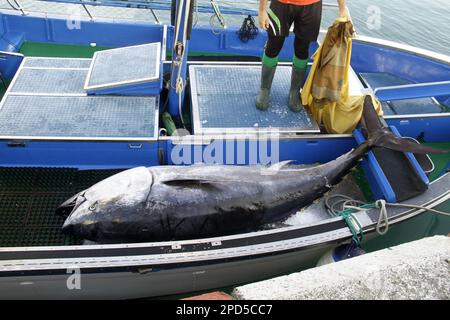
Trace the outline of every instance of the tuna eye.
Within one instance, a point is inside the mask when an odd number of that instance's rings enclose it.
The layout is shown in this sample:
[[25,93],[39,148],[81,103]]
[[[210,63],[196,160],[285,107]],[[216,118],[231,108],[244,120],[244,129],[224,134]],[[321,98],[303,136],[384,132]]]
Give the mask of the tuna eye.
[[92,204],[88,209],[91,211],[94,211],[96,209],[97,205],[97,203]]

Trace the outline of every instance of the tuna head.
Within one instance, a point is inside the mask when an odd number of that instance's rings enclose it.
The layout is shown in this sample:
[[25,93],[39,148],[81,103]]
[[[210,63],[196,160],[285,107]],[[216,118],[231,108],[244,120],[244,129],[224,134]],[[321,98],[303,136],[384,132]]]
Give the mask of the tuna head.
[[[110,230],[115,230],[124,220],[137,213],[145,207],[146,200],[151,190],[152,182],[152,175],[148,169],[144,167],[139,167],[133,169],[127,170],[106,179],[69,199],[65,202],[57,209],[57,213],[64,214],[70,213],[65,222],[62,228],[64,233],[73,235],[79,238],[93,240],[105,238],[105,234],[99,234],[99,232],[106,233]],[[99,225],[99,223],[105,223],[106,220],[109,225]]]

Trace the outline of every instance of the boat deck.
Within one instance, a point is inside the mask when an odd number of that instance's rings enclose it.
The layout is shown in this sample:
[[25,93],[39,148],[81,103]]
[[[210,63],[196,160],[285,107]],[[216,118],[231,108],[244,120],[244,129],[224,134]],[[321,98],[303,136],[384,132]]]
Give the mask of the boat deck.
[[[96,104],[103,99],[110,99],[108,110],[123,97],[88,97],[83,87],[92,59],[81,59],[76,57],[91,57],[95,49],[88,46],[48,45],[25,44],[22,51],[26,55],[49,55],[68,56],[72,59],[38,58],[26,58],[14,82],[10,85],[0,112],[0,129],[9,126],[1,135],[6,134],[18,137],[25,134],[43,137],[51,135],[67,138],[69,128],[72,133],[94,136],[115,136],[107,130],[117,129],[124,130],[118,136],[134,137],[139,136],[156,137],[158,103],[156,97],[126,97],[129,101],[143,99],[122,113],[117,110],[110,114]],[[0,247],[80,244],[78,240],[61,234],[60,229],[65,219],[56,215],[55,210],[63,201],[120,170],[97,170],[81,171],[76,169],[40,168],[0,168]],[[261,128],[283,128],[299,132],[313,132],[318,128],[304,113],[292,114],[287,107],[286,95],[290,74],[289,67],[280,67],[276,77],[271,112],[261,113],[253,107],[260,71],[257,65],[244,67],[191,64],[191,74],[194,120],[194,133],[211,132],[223,132],[224,128],[238,128],[256,131]],[[400,84],[401,79],[393,79],[390,75],[366,74],[360,76],[369,87],[376,87]],[[432,156],[436,166],[431,181],[441,175],[450,165],[447,155]],[[429,107],[425,112],[444,112],[434,99],[430,98],[425,101]],[[386,113],[399,114],[403,112],[400,106],[388,103],[384,105]],[[366,178],[361,174],[356,181],[363,191],[368,191]],[[140,123],[146,119],[145,114],[150,117],[144,131],[136,132],[139,127],[134,120]],[[70,128],[70,123],[86,123],[85,128]],[[139,106],[145,105],[148,100],[150,108],[144,107],[145,115],[139,113]],[[19,105],[14,113],[7,113],[14,103]],[[449,143],[433,145],[449,149]],[[79,102],[97,99],[95,104]],[[65,101],[57,107],[53,101]],[[124,126],[115,121],[129,121]],[[414,101],[409,101],[410,108],[414,108]],[[26,127],[28,132],[15,131]],[[231,104],[229,92],[233,92]],[[44,120],[49,125],[42,125]]]
[[[62,233],[61,229],[66,217],[58,216],[55,212],[59,205],[74,195],[90,187],[100,181],[122,170],[81,170],[66,168],[0,168],[0,247],[48,246],[81,245],[83,241]],[[309,223],[327,218],[327,214],[324,209],[323,202],[313,204],[314,209],[309,212],[303,211],[301,215],[294,215],[285,223],[296,224]],[[334,192],[344,192],[353,196],[362,195],[361,191],[365,191],[365,185],[364,178],[350,175],[349,179],[345,179],[341,187],[337,186]],[[267,228],[276,228],[277,224],[267,225]],[[357,199],[365,200],[362,196]]]
[[[55,209],[66,200],[75,194],[112,175],[122,170],[81,170],[65,168],[5,168],[0,168],[0,247],[76,245],[82,243],[75,238],[62,234],[60,230],[65,218],[55,214]],[[430,155],[435,165],[435,169],[430,177],[431,182],[436,179],[449,169],[450,164],[447,154]],[[360,169],[353,173],[353,180],[356,188],[360,189],[368,201],[373,201],[365,176]],[[450,143],[433,143],[428,145],[437,148],[450,149]]]
[[75,194],[112,175],[121,170],[90,170],[82,171],[74,169],[38,168],[0,168],[0,247],[35,246],[44,246],[49,245],[53,246],[64,245],[81,244],[79,240],[61,233],[61,227],[64,222],[65,218],[55,214],[55,209],[66,200]]
[[[156,139],[158,134],[158,115],[154,112],[159,101],[143,98],[130,99],[129,106],[123,108],[119,98],[96,98],[92,100],[81,97],[87,94],[85,84],[93,85],[89,74],[102,83],[101,90],[117,90],[113,84],[113,79],[101,79],[103,75],[118,72],[114,79],[125,77],[122,82],[129,84],[135,83],[140,77],[133,78],[122,70],[136,70],[136,67],[123,67],[122,58],[133,51],[137,56],[126,61],[147,61],[148,69],[154,71],[153,75],[157,74],[158,65],[153,63],[155,59],[142,59],[140,55],[156,56],[159,51],[156,44],[139,46],[137,51],[123,48],[100,52],[96,54],[100,64],[90,70],[92,59],[84,59],[76,57],[91,57],[97,49],[108,48],[92,48],[88,46],[47,45],[39,51],[43,44],[25,43],[21,51],[26,55],[46,55],[50,52],[62,57],[71,57],[70,59],[42,58],[27,58],[16,79],[11,85],[7,95],[24,95],[39,96],[36,108],[23,107],[18,111],[20,115],[30,113],[25,122],[30,120],[29,127],[37,126],[42,127],[37,133],[31,132],[26,136],[40,138],[50,136],[59,137],[66,136],[68,132],[58,132],[56,123],[61,123],[58,118],[52,118],[52,114],[68,109],[63,115],[64,120],[60,128],[65,127],[70,128],[80,116],[86,125],[69,138],[77,139],[82,131],[82,138],[137,138]],[[272,96],[272,107],[265,113],[254,108],[254,100],[257,94],[260,74],[260,64],[238,65],[225,64],[221,65],[193,61],[190,66],[190,87],[192,103],[188,122],[192,121],[192,134],[214,134],[227,132],[246,133],[273,131],[296,134],[321,132],[316,123],[306,112],[292,113],[287,106],[287,96],[290,74],[290,67],[280,66],[277,71]],[[383,109],[387,117],[412,114],[436,114],[448,112],[448,108],[433,98],[418,99],[383,102]],[[357,74],[352,71],[350,79],[350,94],[360,94],[364,87],[375,88],[395,85],[410,84],[411,82],[387,73],[365,73]],[[17,127],[17,122],[0,130],[0,135],[10,138],[18,137],[26,132],[16,132],[12,126]],[[117,120],[122,128],[121,132],[110,132],[108,126]],[[6,99],[12,105],[24,104],[24,98]],[[50,101],[57,101],[62,107],[41,107]],[[106,107],[98,111],[99,118],[91,107],[97,104]],[[42,126],[36,119],[47,119],[54,123]],[[75,96],[71,99],[59,98],[49,99],[46,95],[57,96]],[[16,116],[6,112],[5,117],[10,118]],[[121,54],[122,50],[127,51],[126,55]],[[104,133],[101,127],[108,128]],[[24,119],[18,117],[21,124]],[[123,109],[118,110],[117,104]],[[90,129],[96,127],[95,132]],[[106,108],[109,103],[112,107]],[[122,66],[117,68],[110,66]]]

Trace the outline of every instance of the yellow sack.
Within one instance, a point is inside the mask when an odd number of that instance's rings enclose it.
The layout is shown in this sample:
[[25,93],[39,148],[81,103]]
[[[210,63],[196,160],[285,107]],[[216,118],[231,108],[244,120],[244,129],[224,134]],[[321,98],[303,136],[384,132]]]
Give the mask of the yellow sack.
[[[314,62],[307,80],[303,88],[301,96],[303,105],[308,106],[314,118],[319,125],[323,125],[328,133],[340,134],[351,133],[356,127],[360,121],[362,115],[364,98],[362,94],[358,96],[349,97],[349,82],[348,80],[350,65],[352,46],[352,38],[354,34],[354,29],[351,21],[347,18],[338,18],[329,29],[324,41],[317,51],[312,57]],[[374,96],[372,98],[378,114],[382,115],[382,110],[381,105]]]
[[[338,103],[328,103],[321,108],[319,107],[312,107],[311,110],[314,118],[319,124],[324,126],[327,132],[331,134],[348,134],[352,133],[359,123],[362,117],[365,96],[361,95],[362,96],[352,96],[347,99],[345,103],[340,102]],[[373,103],[378,114],[382,116],[382,108],[380,102],[375,97],[371,95]]]

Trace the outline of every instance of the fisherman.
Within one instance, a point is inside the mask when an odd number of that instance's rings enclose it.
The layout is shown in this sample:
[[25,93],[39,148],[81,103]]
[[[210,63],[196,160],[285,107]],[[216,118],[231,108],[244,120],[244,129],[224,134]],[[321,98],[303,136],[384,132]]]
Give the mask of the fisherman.
[[[265,47],[265,51],[262,60],[262,70],[260,91],[256,99],[256,104],[257,108],[264,111],[269,108],[269,100],[270,92],[276,69],[278,62],[278,57],[285,41],[285,38],[289,36],[290,29],[293,23],[295,36],[294,45],[294,51],[292,71],[288,106],[294,112],[298,112],[302,110],[302,106],[299,93],[305,82],[305,78],[309,54],[309,47],[311,42],[317,40],[319,34],[322,14],[322,0],[272,0],[269,10],[267,4],[268,0],[259,0],[259,19],[260,27],[268,32],[268,40]],[[337,0],[339,5],[339,17],[347,17],[347,12],[345,0]]]

